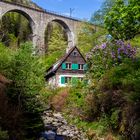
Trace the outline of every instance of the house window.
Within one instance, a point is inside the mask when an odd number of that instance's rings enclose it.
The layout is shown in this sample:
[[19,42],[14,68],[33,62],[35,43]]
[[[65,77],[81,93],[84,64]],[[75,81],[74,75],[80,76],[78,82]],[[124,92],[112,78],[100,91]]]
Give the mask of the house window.
[[71,63],[66,63],[66,69],[71,69]]
[[75,84],[79,82],[77,81],[83,81],[83,77],[69,77],[65,76],[67,77],[61,77],[61,84]]
[[65,77],[65,83],[71,83],[71,77]]
[[84,64],[78,64],[78,69],[80,70],[84,70]]
[[73,54],[73,56],[77,56],[77,51],[74,51]]
[[66,84],[71,83],[71,79],[73,78],[70,77],[61,77],[61,84]]

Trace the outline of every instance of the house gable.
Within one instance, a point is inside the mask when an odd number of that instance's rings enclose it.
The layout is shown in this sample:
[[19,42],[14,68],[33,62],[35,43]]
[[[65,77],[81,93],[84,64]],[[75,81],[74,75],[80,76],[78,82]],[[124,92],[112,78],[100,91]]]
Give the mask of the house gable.
[[73,48],[73,49],[69,54],[63,61],[57,70],[58,73],[64,73],[62,74],[67,73],[83,74],[85,73],[84,68],[83,68],[86,63],[86,61],[83,56],[80,52],[78,48],[76,47]]
[[65,86],[71,81],[72,83],[76,81],[76,79],[81,80],[82,80],[85,75],[85,70],[87,70],[83,67],[86,66],[86,61],[82,54],[80,52],[78,48],[77,47],[73,47],[68,51],[70,52],[66,53],[64,57],[63,57],[47,70],[47,72],[46,77],[45,75],[46,80],[50,81],[50,83],[54,83],[52,82],[53,78],[54,75],[55,80],[55,84],[53,84],[57,87],[58,86],[62,87],[60,86]]

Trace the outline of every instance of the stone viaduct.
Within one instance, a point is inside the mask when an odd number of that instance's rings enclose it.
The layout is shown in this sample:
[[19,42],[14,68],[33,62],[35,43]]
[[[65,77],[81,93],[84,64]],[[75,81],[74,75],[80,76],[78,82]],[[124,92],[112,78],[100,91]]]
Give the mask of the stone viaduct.
[[73,18],[62,15],[61,15],[43,10],[33,8],[20,4],[9,2],[3,1],[5,0],[0,0],[0,20],[6,13],[11,12],[17,12],[25,16],[29,21],[32,31],[32,39],[34,46],[38,47],[38,51],[40,52],[44,52],[47,48],[45,48],[45,31],[49,23],[54,21],[62,25],[66,31],[68,38],[68,48],[72,46],[76,45],[77,39],[77,30],[81,22],[82,21]]

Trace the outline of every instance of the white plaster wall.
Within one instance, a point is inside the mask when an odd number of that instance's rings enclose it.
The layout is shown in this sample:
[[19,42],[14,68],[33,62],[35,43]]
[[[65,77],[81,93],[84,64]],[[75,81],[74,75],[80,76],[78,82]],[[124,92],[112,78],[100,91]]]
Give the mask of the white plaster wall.
[[48,83],[50,86],[55,87],[56,85],[56,76],[52,76],[54,77],[49,78]]

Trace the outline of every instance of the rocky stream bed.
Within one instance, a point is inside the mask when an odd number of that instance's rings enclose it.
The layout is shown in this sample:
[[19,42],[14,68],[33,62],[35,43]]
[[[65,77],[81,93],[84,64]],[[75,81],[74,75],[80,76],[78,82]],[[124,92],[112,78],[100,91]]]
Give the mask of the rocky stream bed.
[[88,134],[88,139],[86,133],[81,129],[79,129],[74,125],[69,124],[63,116],[63,113],[50,110],[48,110],[44,112],[42,117],[44,122],[45,127],[46,126],[49,126],[53,128],[56,128],[56,131],[57,135],[63,136],[64,140],[116,140],[110,135],[109,135],[104,138],[99,137],[94,130],[89,133]]
[[45,111],[43,115],[44,125],[47,126],[55,127],[57,130],[57,134],[60,135],[64,136],[65,140],[89,140],[86,137],[85,133],[81,130],[76,127],[76,126],[68,124],[67,122],[60,112],[55,112],[51,110],[47,110],[49,111]]

